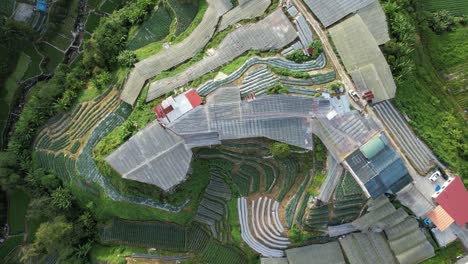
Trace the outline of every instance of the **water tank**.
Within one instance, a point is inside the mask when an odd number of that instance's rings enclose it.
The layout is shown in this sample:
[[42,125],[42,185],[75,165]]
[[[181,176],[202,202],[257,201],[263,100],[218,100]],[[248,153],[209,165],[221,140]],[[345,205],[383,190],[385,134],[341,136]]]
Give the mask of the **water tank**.
[[435,188],[435,191],[440,191],[441,189],[441,188],[438,184]]

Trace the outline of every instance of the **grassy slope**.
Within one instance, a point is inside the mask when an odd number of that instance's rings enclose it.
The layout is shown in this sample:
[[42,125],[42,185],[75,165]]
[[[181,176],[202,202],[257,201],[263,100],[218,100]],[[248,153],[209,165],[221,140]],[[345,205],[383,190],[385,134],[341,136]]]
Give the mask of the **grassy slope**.
[[445,9],[451,12],[452,14],[457,15],[468,15],[468,5],[466,1],[464,0],[425,0],[424,3],[426,9],[431,12],[436,11],[443,9]]
[[[440,74],[449,69],[437,69],[433,66],[442,67],[453,67],[456,60],[460,61],[459,56],[463,56],[463,54],[459,54],[458,49],[447,49],[443,42],[448,37],[444,36],[438,37],[427,31],[427,28],[420,31],[420,38],[416,46],[414,54],[414,60],[416,64],[415,72],[405,80],[400,83],[398,87],[396,97],[394,101],[399,109],[405,113],[410,119],[410,124],[431,148],[439,158],[443,162],[451,167],[456,172],[466,177],[468,173],[468,163],[466,160],[466,141],[468,134],[467,128],[458,106],[452,96],[450,96],[446,88],[447,82],[442,78]],[[457,38],[451,40],[455,46]]]
[[463,244],[458,240],[456,240],[456,241],[452,243],[445,248],[440,249],[436,251],[436,256],[421,263],[424,264],[444,264],[455,263],[456,261],[456,257],[457,257],[464,254],[465,252],[463,246]]
[[119,246],[112,246],[94,245],[91,251],[90,255],[92,263],[96,263],[105,262],[114,264],[115,263],[126,263],[125,257],[131,255],[135,253],[146,254],[147,250],[142,248],[125,246],[117,245]]

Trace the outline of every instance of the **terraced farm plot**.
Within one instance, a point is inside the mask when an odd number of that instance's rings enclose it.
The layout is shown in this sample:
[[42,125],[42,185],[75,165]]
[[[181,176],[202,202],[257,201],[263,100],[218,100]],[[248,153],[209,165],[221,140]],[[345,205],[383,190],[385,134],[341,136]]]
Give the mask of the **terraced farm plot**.
[[340,182],[336,188],[334,194],[334,199],[332,203],[310,210],[309,214],[306,221],[306,225],[310,228],[315,229],[319,229],[324,228],[329,225],[337,225],[352,221],[358,217],[365,203],[365,198],[361,188],[349,172],[345,172],[347,173],[341,178]]
[[248,263],[247,258],[241,254],[231,247],[224,246],[215,241],[211,241],[207,246],[201,255],[202,263],[230,264],[233,263],[239,264]]
[[88,10],[91,9],[99,9],[100,6],[103,1],[104,0],[88,0],[87,2],[87,6]]
[[121,2],[120,0],[107,0],[101,5],[100,10],[101,11],[110,14],[114,11],[120,6]]
[[53,38],[49,40],[49,43],[61,50],[64,51],[66,51],[71,44],[73,40],[71,37],[71,36],[59,34],[58,34],[53,37]]
[[64,54],[62,52],[51,46],[46,43],[42,42],[37,45],[37,47],[41,53],[45,56],[45,58],[41,67],[44,72],[45,73],[49,73],[53,72],[58,65],[62,62],[64,58]]
[[15,0],[4,0],[0,1],[0,14],[8,17],[11,15],[12,15],[15,5]]
[[9,238],[1,245],[0,246],[0,261],[2,261],[2,263],[10,263],[8,262],[3,262],[9,254],[11,254],[13,250],[22,244],[23,240],[23,236],[15,236]]
[[40,62],[41,64],[42,57],[35,48],[35,46],[33,45],[27,45],[29,46],[25,49],[25,53],[30,57],[31,61],[23,77],[24,80],[41,74],[42,72],[40,66]]
[[175,34],[176,36],[180,34],[186,30],[190,25],[197,14],[199,8],[197,0],[168,0],[168,5],[172,8],[176,15],[177,23]]
[[6,80],[5,83],[0,83],[3,87],[0,91],[0,145],[2,144],[4,135],[4,130],[8,120],[10,111],[10,107],[13,103],[19,86],[19,82],[22,80],[25,73],[31,60],[25,53],[21,53],[20,57],[18,59],[15,69]]
[[8,206],[7,221],[9,225],[10,229],[9,234],[12,235],[23,233],[25,231],[25,227],[26,213],[29,201],[29,198],[25,191],[21,190],[22,189],[18,189],[8,193]]
[[163,5],[159,5],[157,9],[149,18],[149,19],[142,24],[138,32],[132,40],[130,40],[128,46],[130,50],[135,50],[142,47],[147,45],[153,42],[159,41],[165,38],[169,33],[172,19],[167,9]]
[[426,0],[424,4],[425,9],[431,12],[436,12],[442,10],[446,10],[453,14],[454,15],[468,15],[468,2],[460,0]]
[[99,24],[99,22],[101,18],[101,16],[93,12],[89,14],[86,23],[85,28],[87,32],[91,33],[96,29]]
[[100,234],[101,241],[105,243],[113,243],[124,244],[134,246],[150,247],[159,249],[160,250],[165,250],[184,251],[186,248],[186,236],[187,230],[182,226],[159,222],[134,222],[116,219],[114,219],[111,224],[102,228]]

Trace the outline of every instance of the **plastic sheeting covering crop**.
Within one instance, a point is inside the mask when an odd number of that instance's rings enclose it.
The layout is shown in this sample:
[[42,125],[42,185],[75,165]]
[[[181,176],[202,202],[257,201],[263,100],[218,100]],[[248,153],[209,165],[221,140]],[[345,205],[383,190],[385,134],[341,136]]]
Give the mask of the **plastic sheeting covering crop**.
[[219,27],[218,31],[222,31],[229,26],[234,24],[242,20],[254,18],[262,15],[266,10],[271,3],[271,0],[246,0],[231,10],[223,16],[221,21]]
[[358,88],[359,92],[363,92],[367,90],[371,90],[375,96],[374,103],[393,98],[395,96],[396,86],[389,66],[375,39],[364,22],[359,15],[355,15],[330,28],[329,31],[334,43],[347,70]]
[[234,72],[228,76],[222,79],[218,80],[212,80],[208,81],[199,87],[198,86],[197,91],[200,95],[205,96],[217,89],[238,79],[251,67],[255,65],[268,65],[268,66],[284,68],[291,71],[304,72],[321,69],[326,66],[326,57],[322,52],[317,59],[307,62],[299,64],[280,57],[268,57],[266,58],[254,57],[250,59],[246,62],[238,69]]
[[327,27],[342,19],[347,15],[367,6],[377,0],[306,0],[304,1],[325,27]]
[[128,78],[121,95],[122,100],[132,105],[134,104],[146,80],[155,76],[165,70],[167,70],[193,57],[198,52],[208,43],[215,31],[219,20],[222,15],[232,8],[232,4],[230,0],[207,0],[208,4],[208,8],[205,13],[202,20],[195,30],[184,40],[152,56],[137,63]]
[[106,136],[110,132],[124,122],[130,113],[131,108],[127,103],[122,103],[120,107],[116,111],[111,113],[103,120],[96,127],[91,134],[77,161],[77,169],[80,174],[88,180],[98,184],[103,188],[105,192],[112,200],[129,202],[164,210],[175,212],[179,212],[189,201],[188,199],[181,204],[174,206],[175,205],[164,204],[150,199],[138,197],[127,196],[120,193],[112,184],[108,178],[100,173],[92,157],[92,152],[94,148],[102,138]]
[[182,86],[195,79],[229,62],[250,50],[255,50],[264,51],[277,49],[281,49],[296,39],[297,35],[293,26],[281,9],[278,9],[264,19],[256,23],[245,25],[228,34],[211,56],[206,57],[202,60],[194,64],[181,73],[175,76],[153,82],[150,86],[147,97],[147,101],[153,100],[164,94]]

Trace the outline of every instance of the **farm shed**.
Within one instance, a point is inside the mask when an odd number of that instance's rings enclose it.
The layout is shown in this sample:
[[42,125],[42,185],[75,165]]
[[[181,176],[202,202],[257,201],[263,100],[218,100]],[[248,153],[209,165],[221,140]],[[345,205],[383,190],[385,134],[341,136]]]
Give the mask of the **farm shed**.
[[305,0],[305,2],[310,9],[317,17],[324,26],[328,27],[337,22],[349,14],[353,13],[360,9],[365,7],[377,1],[375,0]]
[[215,31],[220,17],[233,7],[230,0],[207,0],[208,4],[208,8],[205,13],[201,22],[187,38],[180,42],[166,49],[135,64],[134,68],[129,75],[124,87],[120,99],[133,106],[147,79],[151,78],[166,70],[170,69],[186,61],[194,56],[198,52],[208,43]]
[[155,114],[156,114],[158,121],[163,124],[167,124],[175,120],[187,112],[198,106],[202,103],[202,99],[194,89],[191,89],[178,96],[174,98],[171,96],[167,98],[162,102],[152,109]]
[[385,193],[390,191],[394,193],[398,192],[405,186],[411,183],[412,179],[399,155],[388,145],[388,139],[383,135],[374,138],[347,157],[345,161],[350,168],[357,181],[364,185],[368,194],[373,198],[376,198]]
[[360,15],[353,15],[353,16],[338,24],[330,28],[330,34],[341,58],[347,70],[350,74],[360,93],[371,90],[375,96],[374,102],[378,102],[395,97],[396,86],[389,66],[382,52],[379,48],[378,44],[366,25]]
[[178,75],[153,82],[148,90],[147,101],[153,100],[174,89],[178,88],[199,77],[229,62],[250,50],[255,50],[264,51],[283,48],[294,40],[297,36],[294,28],[289,20],[282,10],[278,10],[269,15],[264,19],[258,22],[241,26],[232,32],[228,34],[213,53],[213,54],[194,64]]
[[297,248],[290,249],[286,250],[287,258],[290,264],[306,264],[310,263],[319,264],[331,264],[329,263],[338,264],[344,264],[346,263],[338,242],[334,241],[329,243],[313,245]]

